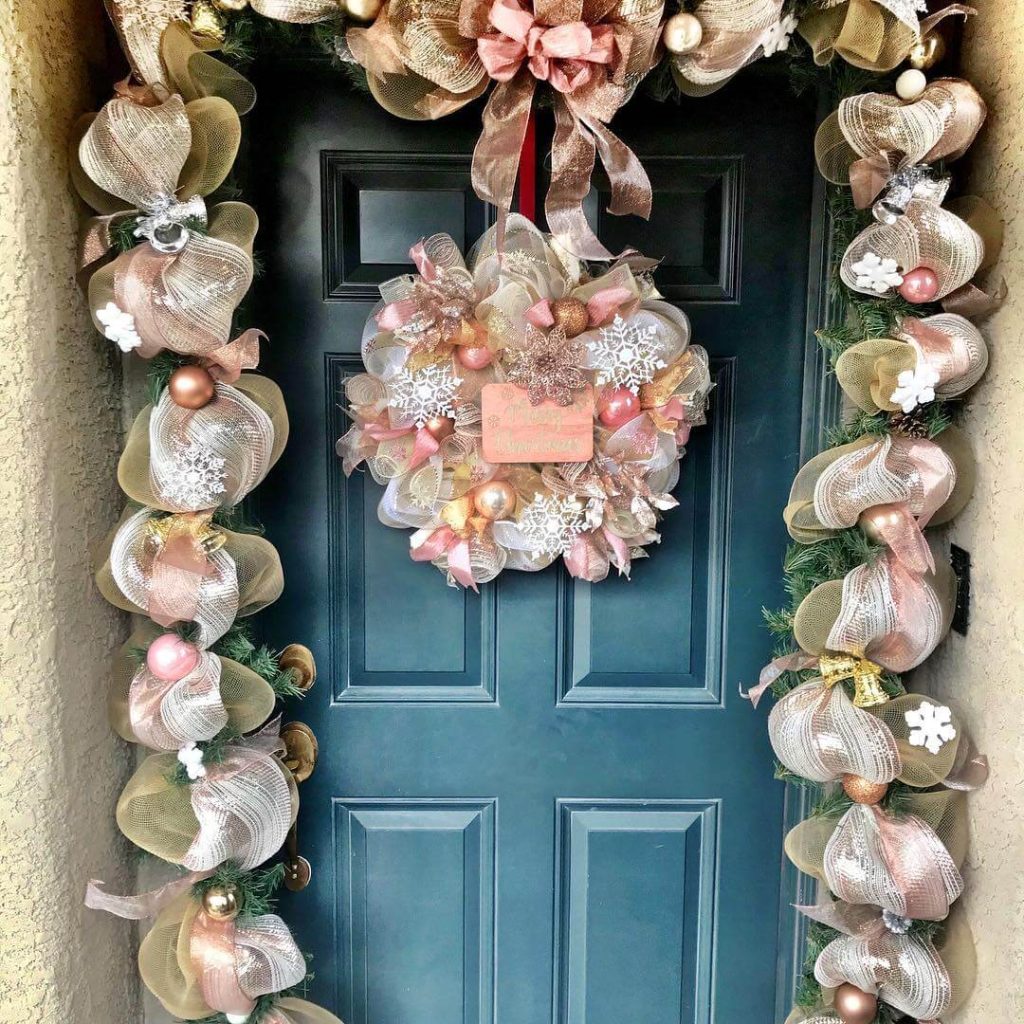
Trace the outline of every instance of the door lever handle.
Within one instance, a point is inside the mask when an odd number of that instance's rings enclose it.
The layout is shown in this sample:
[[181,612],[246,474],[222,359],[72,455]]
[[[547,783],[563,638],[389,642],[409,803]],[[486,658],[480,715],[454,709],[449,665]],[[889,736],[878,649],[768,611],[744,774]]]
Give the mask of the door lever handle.
[[[285,747],[284,764],[291,772],[297,784],[303,783],[313,774],[318,758],[318,743],[314,733],[305,723],[296,721],[285,724],[280,735]],[[284,885],[290,891],[299,892],[309,884],[311,877],[311,866],[308,860],[298,853],[297,821],[288,831],[285,843],[285,870]]]

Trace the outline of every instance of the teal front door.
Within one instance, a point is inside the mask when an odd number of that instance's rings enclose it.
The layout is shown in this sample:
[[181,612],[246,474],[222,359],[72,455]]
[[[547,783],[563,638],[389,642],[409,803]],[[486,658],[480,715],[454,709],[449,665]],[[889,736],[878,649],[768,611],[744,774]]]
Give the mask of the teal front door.
[[263,488],[260,513],[283,558],[287,590],[261,627],[272,643],[301,639],[315,651],[321,678],[295,714],[317,733],[321,761],[303,789],[297,844],[312,865],[312,884],[286,899],[298,940],[314,954],[312,996],[351,1024],[765,1024],[775,1020],[777,976],[789,950],[779,937],[783,787],[774,781],[764,721],[738,695],[738,683],[753,681],[769,647],[759,608],[780,599],[781,511],[798,459],[811,212],[813,111],[752,77],[704,100],[660,106],[638,97],[614,126],[642,158],[656,190],[651,224],[606,216],[596,189],[591,211],[603,240],[614,251],[630,244],[664,260],[655,280],[691,317],[695,340],[711,352],[715,385],[707,427],[694,430],[661,545],[625,579],[579,584],[558,565],[538,574],[507,572],[477,595],[447,588],[435,568],[409,560],[407,535],[377,522],[378,486],[361,473],[346,482],[333,449],[345,428],[342,380],[360,369],[359,338],[379,283],[407,269],[410,243],[441,230],[467,246],[488,226],[489,213],[471,192],[469,167],[480,117],[477,107],[438,123],[397,122],[317,63],[265,68],[284,88],[266,89],[250,132],[265,266],[258,321],[271,337],[265,369],[284,387],[293,426],[288,453]]

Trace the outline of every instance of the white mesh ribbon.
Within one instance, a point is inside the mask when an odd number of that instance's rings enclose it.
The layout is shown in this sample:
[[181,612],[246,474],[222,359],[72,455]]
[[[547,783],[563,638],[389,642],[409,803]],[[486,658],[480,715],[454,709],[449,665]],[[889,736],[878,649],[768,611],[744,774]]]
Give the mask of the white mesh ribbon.
[[821,680],[815,680],[795,688],[776,703],[769,716],[769,735],[774,752],[783,765],[801,777],[818,782],[833,781],[848,773],[860,776],[874,782],[891,782],[901,771],[901,762],[896,743],[889,729],[876,717],[854,706],[841,684],[827,688]]
[[227,725],[229,717],[220,693],[221,663],[220,657],[200,650],[198,663],[192,671],[178,681],[168,681],[155,676],[144,663],[138,668],[131,682],[128,697],[128,711],[132,732],[140,743],[152,749],[170,751],[179,749],[189,742],[210,740]]
[[214,400],[201,409],[189,410],[175,404],[166,388],[150,417],[150,480],[153,490],[168,510],[181,512],[235,505],[260,483],[270,468],[275,429],[267,413],[241,391],[227,384],[218,383]]

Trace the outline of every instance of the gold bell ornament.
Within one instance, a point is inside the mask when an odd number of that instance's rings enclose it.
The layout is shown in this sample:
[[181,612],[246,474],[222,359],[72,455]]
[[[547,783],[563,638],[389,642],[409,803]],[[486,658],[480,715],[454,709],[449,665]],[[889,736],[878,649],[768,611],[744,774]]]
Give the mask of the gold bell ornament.
[[929,70],[942,60],[946,53],[946,44],[942,35],[937,32],[933,31],[927,33],[912,46],[908,56],[908,62],[913,69],[922,71]]
[[854,681],[855,691],[853,703],[856,707],[863,708],[871,707],[886,703],[889,699],[881,684],[882,667],[866,658],[860,658],[847,654],[825,653],[819,659],[818,669],[826,686],[831,687],[843,681],[850,680]]
[[230,884],[221,885],[217,884],[209,887],[203,894],[202,901],[204,912],[212,919],[218,921],[231,921],[237,917],[241,909],[241,893],[237,886]]
[[195,35],[220,42],[224,41],[226,29],[226,22],[220,11],[210,0],[195,0],[191,6],[190,23],[191,32]]

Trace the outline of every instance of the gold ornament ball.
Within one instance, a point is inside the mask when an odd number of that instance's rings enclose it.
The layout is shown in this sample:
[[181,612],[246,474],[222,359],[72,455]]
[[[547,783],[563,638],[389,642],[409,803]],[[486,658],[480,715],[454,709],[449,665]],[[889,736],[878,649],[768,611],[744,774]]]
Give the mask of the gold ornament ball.
[[517,498],[514,488],[505,481],[490,481],[477,489],[474,493],[474,505],[478,513],[485,518],[492,521],[509,517],[515,510]]
[[222,42],[225,37],[225,21],[219,10],[208,0],[195,0],[191,8],[190,25],[193,34]]
[[555,326],[562,328],[567,338],[573,338],[585,331],[589,325],[589,315],[586,305],[581,300],[574,298],[564,298],[551,301],[551,310]]
[[944,38],[938,32],[929,32],[913,45],[908,56],[908,62],[913,69],[922,71],[930,69],[942,60],[946,52],[946,44]]
[[898,509],[890,505],[879,505],[868,510],[860,516],[859,524],[863,533],[872,541],[876,543],[885,543],[886,534],[891,536],[893,531],[901,524],[903,517]]
[[240,893],[237,887],[233,885],[214,885],[207,889],[202,898],[203,908],[206,914],[211,918],[218,921],[227,921],[234,920],[240,912]]
[[877,1015],[878,1007],[878,1000],[876,995],[868,993],[849,983],[843,983],[835,991],[834,1003],[837,1014],[845,1024],[871,1024]]
[[366,22],[374,21],[379,13],[383,5],[383,0],[343,0],[343,6],[346,13],[355,20]]
[[168,388],[172,401],[180,407],[193,410],[201,409],[213,399],[216,393],[214,380],[208,371],[196,365],[186,365],[175,370],[169,379]]
[[888,787],[887,783],[876,783],[854,774],[843,774],[842,779],[842,787],[846,795],[854,802],[860,804],[873,805],[878,803],[886,794]]
[[671,53],[679,55],[688,53],[696,49],[701,43],[703,32],[702,25],[695,15],[683,12],[675,14],[667,20],[663,28],[662,37],[666,49]]
[[453,420],[447,417],[441,416],[437,416],[426,420],[424,427],[439,443],[449,436],[454,433],[455,428]]

